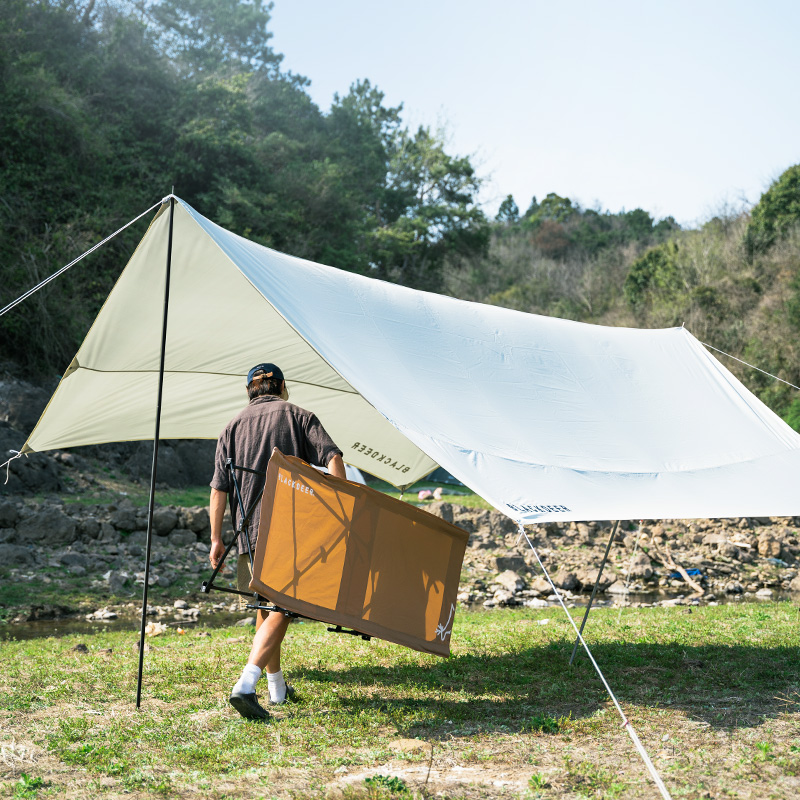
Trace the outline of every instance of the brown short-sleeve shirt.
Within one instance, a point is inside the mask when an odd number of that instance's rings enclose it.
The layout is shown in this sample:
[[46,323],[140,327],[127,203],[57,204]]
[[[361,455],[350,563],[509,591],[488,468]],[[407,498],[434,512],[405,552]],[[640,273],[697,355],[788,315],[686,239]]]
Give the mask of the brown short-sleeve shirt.
[[[212,488],[232,494],[233,490],[226,468],[227,458],[235,465],[265,473],[273,448],[277,448],[286,455],[296,456],[313,465],[326,467],[333,455],[343,455],[314,414],[274,396],[262,396],[251,400],[248,406],[229,422],[219,437],[216,450],[214,475],[210,484]],[[244,507],[247,511],[264,484],[264,477],[242,472],[237,472]],[[260,503],[254,511],[248,524],[251,546],[255,545],[260,515]],[[231,495],[234,527],[238,524],[238,505]],[[240,540],[239,547],[241,553],[246,544]]]

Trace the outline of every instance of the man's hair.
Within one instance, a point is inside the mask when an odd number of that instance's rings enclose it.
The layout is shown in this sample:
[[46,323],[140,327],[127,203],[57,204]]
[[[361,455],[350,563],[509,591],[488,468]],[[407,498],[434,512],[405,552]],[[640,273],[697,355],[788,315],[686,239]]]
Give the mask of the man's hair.
[[257,397],[267,395],[280,396],[282,380],[276,377],[266,377],[262,375],[257,375],[247,387],[249,399],[252,400]]

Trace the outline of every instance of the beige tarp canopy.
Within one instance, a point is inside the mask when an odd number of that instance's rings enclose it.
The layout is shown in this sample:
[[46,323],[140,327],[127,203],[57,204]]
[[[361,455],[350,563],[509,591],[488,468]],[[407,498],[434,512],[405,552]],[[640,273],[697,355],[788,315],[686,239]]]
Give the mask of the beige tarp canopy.
[[[226,423],[248,402],[244,384],[249,367],[266,360],[279,364],[285,374],[291,401],[316,413],[350,463],[402,488],[436,469],[436,464],[400,433],[333,369],[255,288],[212,236],[201,227],[185,205],[177,202],[175,208],[161,439],[216,438]],[[28,452],[109,442],[152,439],[154,431],[170,206],[165,203],[159,211],[103,307],[22,452]]]

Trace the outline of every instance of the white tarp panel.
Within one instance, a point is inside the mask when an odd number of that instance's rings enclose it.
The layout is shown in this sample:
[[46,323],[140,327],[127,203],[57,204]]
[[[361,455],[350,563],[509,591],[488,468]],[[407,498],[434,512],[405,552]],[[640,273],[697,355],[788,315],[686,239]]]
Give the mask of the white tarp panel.
[[[229,233],[182,204],[176,207],[175,252],[181,277],[174,278],[169,327],[163,438],[213,436],[242,404],[242,377],[252,363],[268,358],[285,367],[295,402],[316,411],[353,464],[379,475],[372,454],[394,454],[407,439],[433,460],[397,459],[410,468],[409,480],[438,463],[509,516],[523,521],[800,515],[800,497],[795,487],[800,461],[800,437],[745,388],[684,329],[642,330],[602,327],[537,316],[411,290],[277,253]],[[28,443],[31,450],[68,446],[102,428],[102,441],[151,437],[163,282],[166,214],[162,214],[149,231],[77,356],[79,370],[65,378]],[[376,408],[405,436],[390,443]],[[87,373],[79,388],[73,377]],[[369,413],[369,427],[357,427]]]

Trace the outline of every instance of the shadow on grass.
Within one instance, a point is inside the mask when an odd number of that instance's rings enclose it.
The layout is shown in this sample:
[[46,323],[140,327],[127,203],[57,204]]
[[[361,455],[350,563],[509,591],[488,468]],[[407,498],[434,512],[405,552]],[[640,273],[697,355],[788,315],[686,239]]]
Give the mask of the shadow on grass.
[[[355,714],[376,709],[400,720],[412,720],[409,735],[454,724],[476,731],[524,730],[531,718],[544,713],[553,718],[589,719],[611,703],[605,690],[584,652],[580,652],[571,668],[568,664],[573,644],[562,642],[501,655],[461,655],[430,665],[366,666],[339,669],[301,669],[294,672],[305,681],[342,686],[376,687],[374,691],[348,697],[340,692],[340,703]],[[776,647],[622,643],[592,645],[591,650],[618,700],[631,713],[664,709],[681,712],[714,728],[753,727],[767,718],[800,711],[800,648]]]

